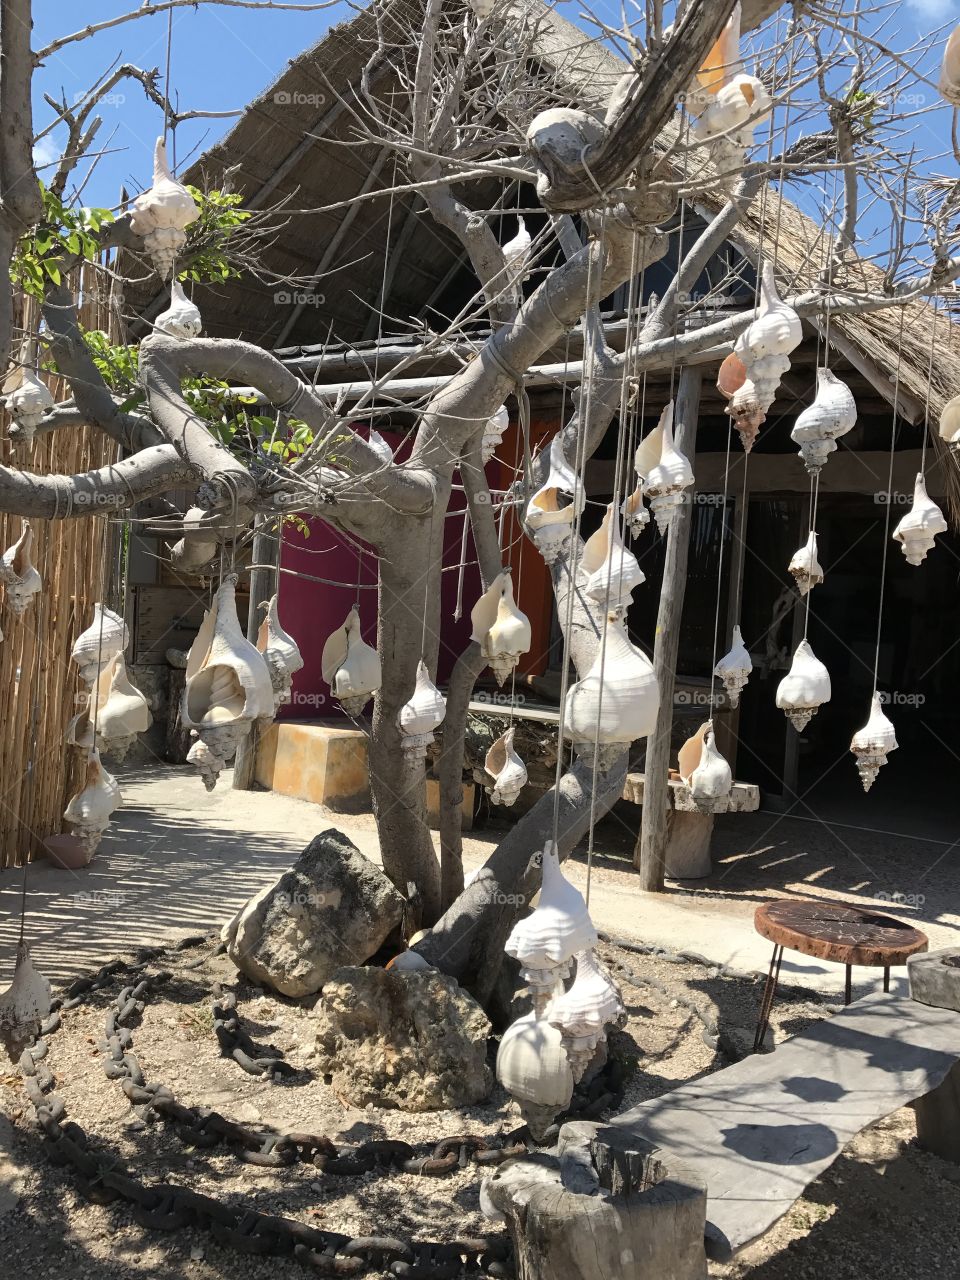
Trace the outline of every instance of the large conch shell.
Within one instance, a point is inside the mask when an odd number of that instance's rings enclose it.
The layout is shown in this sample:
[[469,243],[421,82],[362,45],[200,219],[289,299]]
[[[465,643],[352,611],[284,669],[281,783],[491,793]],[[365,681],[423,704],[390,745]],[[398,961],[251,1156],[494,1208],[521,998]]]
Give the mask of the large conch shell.
[[945,45],[941,68],[939,84],[939,91],[945,99],[956,107],[960,107],[960,25],[951,32]]
[[143,237],[145,247],[159,275],[166,280],[172,274],[177,255],[186,241],[186,228],[199,217],[200,211],[186,187],[174,178],[168,166],[164,138],[157,138],[154,152],[153,186],[134,199],[130,226],[133,232]]
[[614,504],[609,504],[600,526],[585,544],[581,561],[581,569],[587,576],[585,591],[590,598],[613,610],[628,602],[634,589],[646,580],[634,555],[625,547],[620,528],[620,522]]
[[824,574],[818,559],[817,533],[811,530],[805,545],[795,552],[789,563],[789,572],[794,576],[801,596],[806,595],[813,587],[824,581]]
[[618,990],[598,961],[594,951],[583,951],[576,956],[577,969],[574,981],[569,989],[551,1002],[546,1018],[550,1025],[559,1030],[575,1082],[579,1081],[595,1055],[597,1045],[606,1038],[605,1026],[623,1017],[624,1009]]
[[42,581],[39,573],[33,565],[31,555],[34,535],[31,525],[24,519],[20,539],[4,552],[0,564],[0,581],[4,583],[6,600],[15,615],[19,618],[42,587]]
[[94,748],[88,754],[84,787],[69,801],[63,816],[73,829],[73,833],[90,856],[95,852],[109,823],[111,814],[121,803],[120,789],[114,777],[105,770],[100,761],[99,752]]
[[556,1115],[569,1107],[573,1095],[574,1079],[561,1034],[546,1018],[531,1012],[516,1020],[504,1033],[497,1053],[496,1072],[498,1081],[517,1103],[522,1117],[536,1139],[544,1137]]
[[552,439],[550,450],[550,467],[546,481],[531,497],[526,508],[525,519],[530,535],[548,564],[553,564],[564,542],[572,535],[572,526],[585,505],[585,491],[576,473],[566,460],[560,433]]
[[939,435],[952,450],[960,450],[960,394],[950,399],[944,407],[941,413],[939,423]]
[[642,487],[639,483],[632,493],[627,496],[621,506],[620,511],[626,522],[632,538],[638,537],[650,522],[650,515],[644,504]]
[[266,611],[265,616],[259,627],[256,647],[263,657],[269,672],[274,698],[274,710],[291,701],[292,676],[303,668],[304,662],[297,643],[281,626],[278,611],[278,596],[275,592],[270,600],[261,605]]
[[174,279],[171,285],[171,299],[169,307],[157,316],[154,326],[159,330],[181,340],[191,339],[198,336],[202,327],[202,319],[200,311],[194,302],[187,297],[178,280]]
[[129,633],[123,618],[100,602],[95,602],[93,620],[90,626],[80,633],[73,645],[70,658],[78,664],[81,679],[90,687],[98,680],[101,671],[110,666],[115,656],[125,650],[129,641]]
[[728,400],[727,410],[740,436],[745,452],[750,452],[767,412],[774,402],[781,379],[790,367],[790,354],[802,340],[802,325],[798,314],[779,297],[772,261],[766,260],[761,271],[759,297],[755,317],[736,341],[733,352],[721,363],[717,385]]
[[878,692],[873,693],[870,714],[866,725],[853,736],[850,749],[856,758],[857,767],[865,792],[869,791],[878,774],[880,767],[887,763],[887,755],[898,747],[894,726],[882,710],[881,698]]
[[529,272],[529,265],[532,246],[532,238],[527,230],[523,217],[517,214],[518,229],[514,237],[502,246],[502,251],[506,265],[506,280],[514,298],[519,298],[521,284],[527,279]]
[[481,457],[483,463],[489,462],[502,440],[503,435],[509,426],[509,412],[505,404],[502,404],[496,412],[486,421],[481,440]]
[[822,705],[829,701],[831,696],[831,681],[826,667],[815,656],[807,640],[802,640],[798,646],[788,673],[779,684],[776,697],[776,706],[783,711],[798,732],[803,730]]
[[496,577],[471,610],[472,640],[480,644],[482,653],[501,687],[516,666],[520,655],[528,651],[533,640],[529,621],[514,601],[512,578],[509,570],[503,570]]
[[14,974],[11,984],[0,997],[0,1040],[11,1060],[16,1062],[23,1051],[39,1033],[41,1023],[51,1011],[51,985],[35,966],[26,941],[18,945]]
[[673,432],[674,403],[671,399],[663,409],[658,427],[660,443],[660,453],[658,462],[645,471],[647,453],[650,437],[644,440],[638,448],[635,461],[636,469],[643,479],[643,492],[648,498],[661,535],[667,532],[675,511],[683,503],[683,491],[694,483],[694,476],[689,461],[675,446]]
[[945,532],[948,526],[939,507],[927,494],[924,475],[917,474],[913,501],[910,511],[906,513],[895,528],[892,537],[901,544],[902,551],[909,565],[919,566],[935,545],[935,535]]
[[66,737],[68,744],[91,749],[95,747],[119,762],[123,760],[139,734],[148,730],[153,720],[147,699],[129,678],[122,653],[118,651],[99,676],[95,691],[89,696],[86,708],[73,718],[68,726]]
[[418,667],[415,687],[410,699],[402,706],[397,715],[397,723],[401,733],[401,746],[405,755],[412,758],[424,758],[428,747],[433,740],[434,731],[443,721],[446,710],[444,698],[430,678],[426,665],[421,658]]
[[717,747],[712,721],[708,721],[683,744],[678,753],[678,766],[682,781],[688,789],[698,810],[708,813],[714,811],[716,804],[730,794],[733,780],[730,766]]
[[381,663],[377,651],[362,640],[359,609],[355,604],[350,610],[342,626],[328,637],[321,656],[322,675],[346,713],[353,717],[359,715],[370,698],[380,689],[382,681]]
[[236,574],[225,578],[204,618],[188,656],[185,685],[181,707],[181,721],[204,746],[202,750],[196,742],[186,757],[200,770],[206,788],[212,791],[218,776],[256,720],[270,721],[274,715],[274,696],[269,669],[260,651],[245,638],[238,619],[235,600]]
[[55,401],[48,387],[29,366],[17,365],[9,373],[2,387],[3,404],[13,419],[8,435],[13,442],[31,444],[45,413],[54,407]]
[[512,806],[515,802],[528,779],[527,771],[523,761],[514,749],[515,728],[511,727],[499,738],[494,742],[486,754],[484,762],[485,771],[493,781],[492,785],[486,785],[485,789],[495,805]]
[[809,474],[817,474],[837,446],[835,440],[851,430],[856,423],[857,417],[856,403],[850,389],[827,367],[817,369],[817,392],[813,403],[797,417],[791,437],[800,447],[800,453]]
[[739,46],[741,35],[741,6],[738,1],[717,40],[709,51],[696,75],[697,86],[701,92],[715,95],[730,79],[742,71],[742,62],[740,56]]
[[740,626],[736,624],[733,629],[732,647],[717,664],[715,668],[715,675],[722,680],[732,708],[736,708],[739,703],[741,690],[746,686],[753,666],[751,657],[743,641]]
[[653,732],[659,709],[659,689],[652,664],[643,652],[631,643],[622,624],[610,614],[593,663],[583,678],[572,685],[566,695],[563,718],[565,736],[572,741],[581,757],[592,759],[594,750],[599,746],[598,761],[599,768],[608,768],[626,745]]

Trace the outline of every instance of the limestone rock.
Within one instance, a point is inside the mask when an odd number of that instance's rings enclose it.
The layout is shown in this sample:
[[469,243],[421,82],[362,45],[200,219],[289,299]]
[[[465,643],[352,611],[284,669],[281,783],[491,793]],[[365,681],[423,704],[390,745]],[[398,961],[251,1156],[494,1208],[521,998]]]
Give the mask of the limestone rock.
[[357,1106],[373,1105],[414,1111],[445,1109],[478,1103],[488,1096],[494,1080],[487,1062],[487,1038],[492,1028],[482,1009],[452,978],[435,971],[400,971],[371,968],[342,968],[327,983],[315,1010],[318,1020],[316,1063],[318,1071],[331,1077],[335,1090]]
[[343,834],[331,828],[315,837],[299,856],[292,869],[248,901],[221,932],[230,958],[245,975],[290,997],[300,997],[319,991],[333,972],[346,964],[361,964],[376,952],[403,917],[404,900],[381,870],[361,854]]
[[960,1012],[960,951],[955,947],[948,947],[926,953],[910,956],[907,963],[911,998],[924,1004]]

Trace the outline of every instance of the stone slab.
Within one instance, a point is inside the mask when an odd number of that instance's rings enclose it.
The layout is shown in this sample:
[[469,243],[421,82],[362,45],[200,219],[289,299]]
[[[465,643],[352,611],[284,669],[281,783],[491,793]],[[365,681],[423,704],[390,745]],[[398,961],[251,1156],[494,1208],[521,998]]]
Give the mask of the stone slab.
[[913,999],[922,1003],[960,1012],[960,948],[948,947],[910,957],[907,962],[910,993]]
[[863,998],[848,1009],[780,1045],[774,1053],[753,1056],[626,1112],[612,1122],[678,1155],[705,1180],[708,1190],[706,1245],[709,1256],[725,1260],[773,1226],[858,1132],[939,1086],[960,1059],[960,1014],[919,1003],[905,996],[879,994]]
[[0,1115],[0,1217],[10,1213],[16,1209],[23,1191],[24,1181],[23,1174],[14,1157],[14,1132],[12,1124],[7,1117]]
[[281,721],[273,723],[259,741],[255,773],[257,782],[273,791],[315,803],[336,812],[353,813],[368,812],[371,806],[368,771],[367,737],[363,732],[340,723],[333,724]]

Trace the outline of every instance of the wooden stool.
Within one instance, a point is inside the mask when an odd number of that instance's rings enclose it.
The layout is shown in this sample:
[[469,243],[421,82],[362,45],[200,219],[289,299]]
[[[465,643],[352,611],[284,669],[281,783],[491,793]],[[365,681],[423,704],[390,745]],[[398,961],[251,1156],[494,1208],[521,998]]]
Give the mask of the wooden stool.
[[884,992],[889,992],[890,967],[894,965],[905,965],[909,956],[928,949],[928,939],[921,931],[892,917],[863,908],[831,901],[786,899],[764,904],[755,912],[755,927],[760,935],[775,944],[761,1003],[759,1021],[754,1043],[754,1053],[762,1047],[779,978],[784,949],[846,965],[845,1004],[849,1005],[852,997],[852,965],[884,968]]

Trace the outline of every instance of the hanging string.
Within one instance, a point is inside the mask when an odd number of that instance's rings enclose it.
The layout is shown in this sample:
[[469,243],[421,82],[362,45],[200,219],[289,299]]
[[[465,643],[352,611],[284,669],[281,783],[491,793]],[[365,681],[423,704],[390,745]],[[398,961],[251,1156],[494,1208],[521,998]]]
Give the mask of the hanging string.
[[877,690],[886,578],[888,561],[888,551],[891,538],[890,532],[891,510],[893,503],[893,487],[895,448],[898,420],[899,397],[905,315],[902,307],[899,319],[899,336],[897,346],[897,363],[894,378],[894,389],[887,485],[887,495],[877,622],[872,694],[876,694]]
[[[726,540],[726,518],[730,470],[731,448],[733,429],[732,418],[728,422],[724,471],[724,482],[721,515],[720,542],[718,560],[715,612],[710,676],[711,680],[710,696],[711,721],[715,702],[716,667],[718,662],[719,632],[724,555]],[[745,458],[749,458],[749,454],[744,454]]]
[[[926,476],[926,460],[930,410],[932,394],[932,376],[934,360],[936,332],[936,327],[939,314],[937,310],[937,299],[933,301],[933,317],[931,325],[931,337],[924,416],[922,426],[922,434],[920,474]],[[903,323],[903,309],[901,309],[901,334]]]
[[166,60],[164,90],[164,112],[163,135],[165,142],[170,128],[170,95],[172,52],[172,41],[173,9],[171,8],[168,13],[166,44]]
[[[809,533],[816,533],[816,524],[820,476],[819,470],[811,479],[811,493],[810,512]],[[810,607],[813,591],[807,590],[805,602],[804,634],[803,639],[807,640],[810,612]]]

